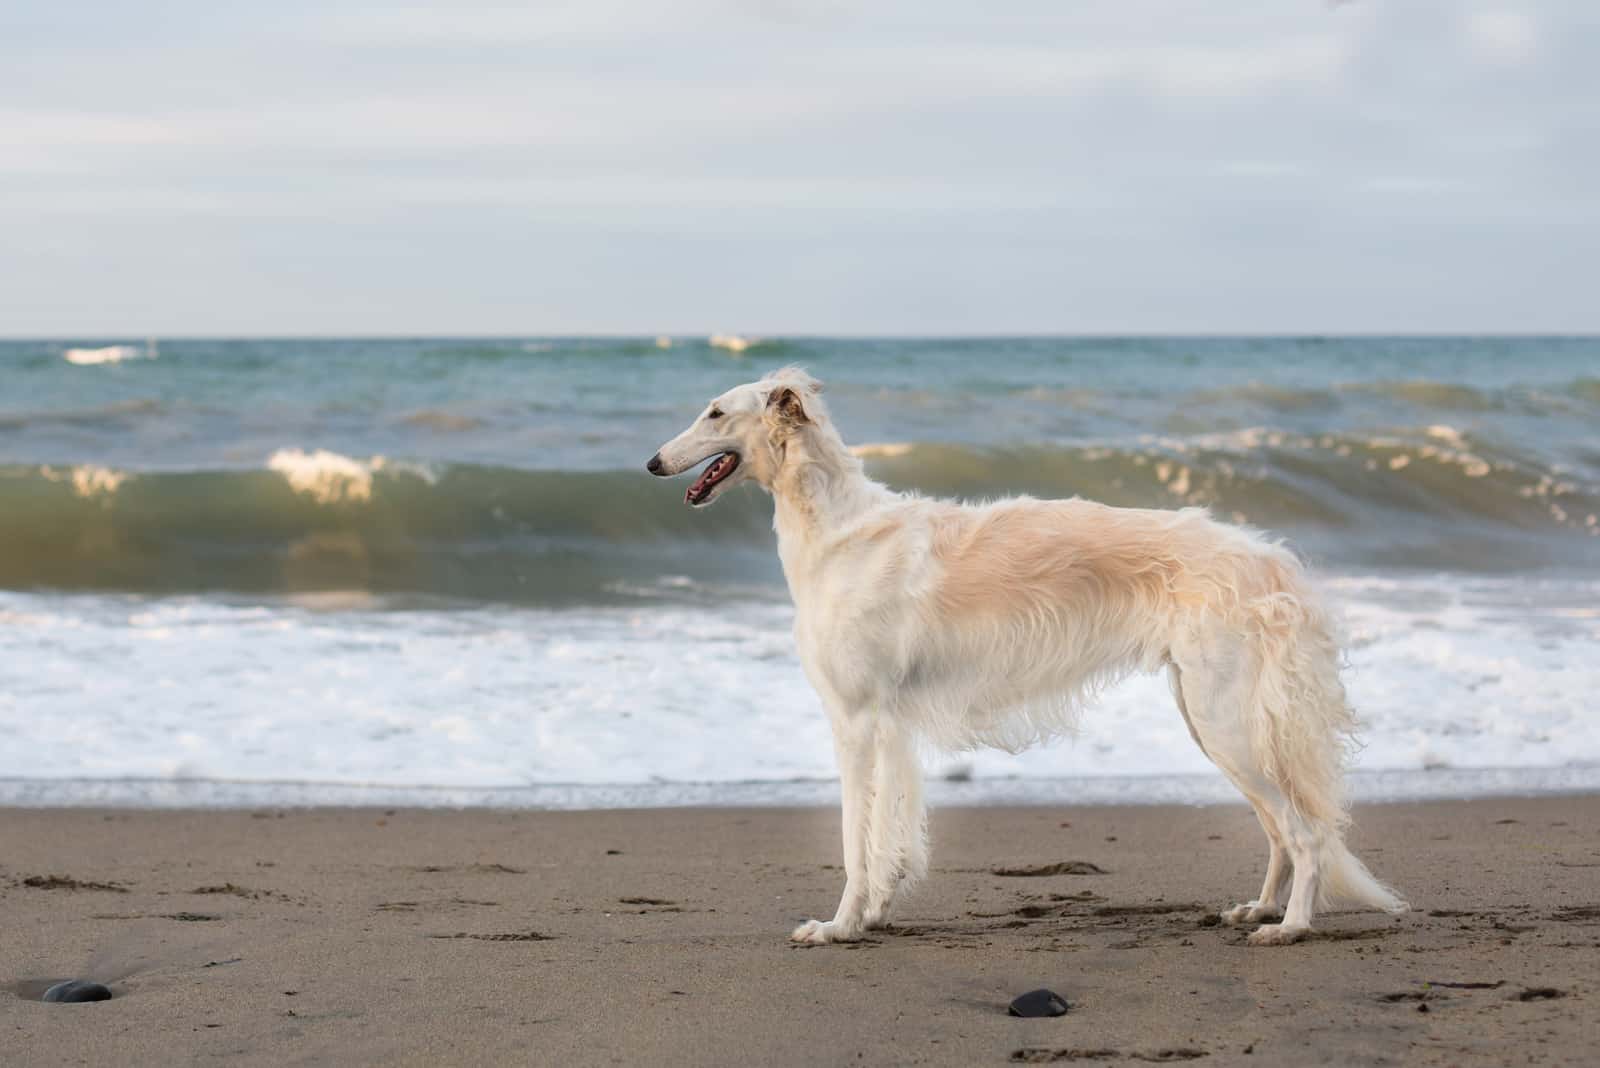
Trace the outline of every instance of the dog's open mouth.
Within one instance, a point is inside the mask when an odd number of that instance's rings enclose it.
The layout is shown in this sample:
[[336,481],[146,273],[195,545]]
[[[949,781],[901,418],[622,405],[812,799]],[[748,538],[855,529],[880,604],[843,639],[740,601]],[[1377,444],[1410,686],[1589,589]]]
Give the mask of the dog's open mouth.
[[688,504],[695,505],[703,503],[710,495],[714,487],[732,474],[739,464],[739,456],[733,452],[718,454],[686,492],[685,499]]

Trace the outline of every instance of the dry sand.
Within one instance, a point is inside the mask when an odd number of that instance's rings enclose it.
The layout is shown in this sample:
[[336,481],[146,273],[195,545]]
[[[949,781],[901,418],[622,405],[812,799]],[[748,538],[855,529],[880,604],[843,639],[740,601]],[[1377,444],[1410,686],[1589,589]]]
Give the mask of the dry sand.
[[[274,812],[0,811],[1,982],[87,975],[112,982],[112,1002],[57,1006],[0,994],[0,1061],[6,1065],[305,1064],[1001,1064],[1020,1061],[1103,1064],[1202,1059],[1205,1064],[1597,1064],[1600,1051],[1600,797],[1373,806],[1358,811],[1354,845],[1379,873],[1408,895],[1418,910],[1399,918],[1353,913],[1326,917],[1320,938],[1288,948],[1254,948],[1212,919],[1218,906],[1254,892],[1265,851],[1246,808],[945,809],[934,813],[935,871],[899,913],[898,929],[853,947],[792,948],[784,938],[796,920],[830,912],[840,885],[834,813],[826,810],[667,810],[581,813],[319,810]],[[1012,996],[1045,985],[1067,996],[1073,1010],[1058,1020],[1014,1020],[1003,1011]],[[1017,877],[993,869],[1085,860],[1107,873]]]

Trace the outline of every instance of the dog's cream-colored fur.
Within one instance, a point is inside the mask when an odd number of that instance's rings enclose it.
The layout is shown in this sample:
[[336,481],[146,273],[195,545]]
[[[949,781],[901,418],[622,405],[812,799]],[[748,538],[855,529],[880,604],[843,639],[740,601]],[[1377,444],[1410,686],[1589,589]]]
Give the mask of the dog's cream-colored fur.
[[830,716],[842,785],[845,889],[833,919],[803,923],[791,937],[805,943],[848,941],[887,922],[897,892],[926,873],[928,857],[918,746],[1020,748],[1071,732],[1082,708],[1099,690],[1131,673],[1166,670],[1180,712],[1197,744],[1250,801],[1270,844],[1266,879],[1258,897],[1221,913],[1226,922],[1258,924],[1252,944],[1291,943],[1310,930],[1315,908],[1343,904],[1402,912],[1407,906],[1346,850],[1342,770],[1357,725],[1340,680],[1338,644],[1300,563],[1288,550],[1246,529],[1218,523],[1196,508],[1173,511],[1115,508],[1079,499],[1052,501],[1016,498],[976,506],[893,492],[868,478],[830,421],[818,382],[792,367],[724,393],[651,461],[653,474],[677,475],[714,456],[737,455],[736,468],[693,504],[707,505],[740,481],[754,481],[773,494],[779,553],[796,610],[795,633],[802,663]]

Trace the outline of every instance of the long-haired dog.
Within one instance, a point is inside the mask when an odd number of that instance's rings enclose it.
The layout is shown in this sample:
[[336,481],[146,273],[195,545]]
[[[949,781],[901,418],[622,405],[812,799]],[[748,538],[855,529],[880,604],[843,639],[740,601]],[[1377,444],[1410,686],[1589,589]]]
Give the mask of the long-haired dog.
[[886,923],[897,891],[924,875],[929,864],[918,742],[953,750],[991,744],[1012,751],[1071,730],[1083,704],[1106,685],[1136,671],[1166,670],[1179,709],[1196,743],[1251,803],[1270,844],[1265,880],[1258,898],[1221,913],[1228,924],[1261,924],[1248,939],[1256,945],[1291,943],[1309,932],[1315,909],[1341,903],[1402,912],[1407,906],[1346,849],[1342,772],[1356,724],[1339,677],[1339,646],[1295,556],[1248,530],[1215,522],[1199,509],[1172,511],[1115,508],[1079,499],[1044,501],[1024,497],[974,506],[894,492],[870,480],[831,423],[817,381],[792,367],[726,392],[648,462],[650,473],[670,477],[712,460],[686,492],[689,505],[706,507],[739,482],[754,481],[774,496],[778,551],[796,610],[795,631],[802,664],[830,716],[842,785],[845,888],[832,920],[805,922],[790,937],[804,943],[848,941]]

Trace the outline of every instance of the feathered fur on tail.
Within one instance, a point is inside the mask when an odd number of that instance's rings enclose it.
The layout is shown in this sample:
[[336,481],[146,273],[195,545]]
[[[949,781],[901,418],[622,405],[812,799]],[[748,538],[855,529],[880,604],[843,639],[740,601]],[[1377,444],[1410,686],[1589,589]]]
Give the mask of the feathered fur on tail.
[[1371,907],[1393,914],[1405,913],[1411,907],[1392,889],[1378,881],[1358,858],[1351,854],[1341,839],[1336,837],[1327,842],[1317,899],[1319,908],[1328,908],[1358,906]]
[[1249,604],[1252,643],[1259,658],[1251,700],[1251,744],[1263,771],[1279,788],[1325,848],[1317,895],[1319,906],[1360,905],[1400,913],[1409,907],[1394,891],[1380,883],[1343,844],[1343,832],[1349,820],[1342,782],[1348,757],[1355,748],[1359,722],[1349,704],[1339,673],[1340,651],[1331,622],[1294,556],[1279,548],[1272,571],[1274,589]]

